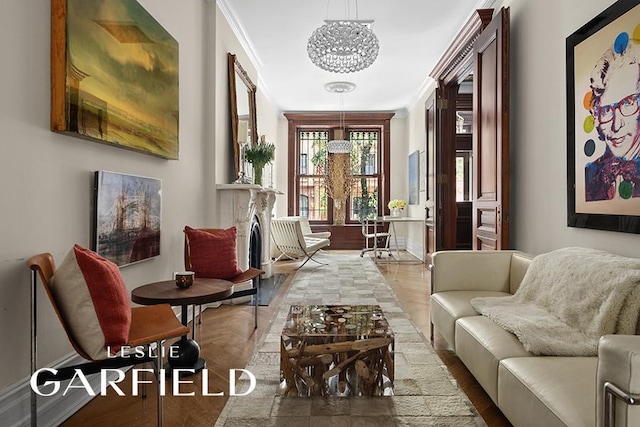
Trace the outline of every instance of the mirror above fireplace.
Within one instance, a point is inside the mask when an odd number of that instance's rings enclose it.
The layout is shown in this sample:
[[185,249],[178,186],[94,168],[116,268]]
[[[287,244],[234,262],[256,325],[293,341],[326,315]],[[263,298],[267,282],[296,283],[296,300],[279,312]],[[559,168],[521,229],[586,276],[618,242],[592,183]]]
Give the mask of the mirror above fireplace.
[[236,178],[241,171],[242,153],[241,147],[246,144],[246,146],[253,146],[257,141],[256,106],[256,85],[252,82],[247,73],[239,62],[234,54],[228,53],[228,65],[229,85],[230,103],[231,111],[232,139],[234,158],[235,174]]

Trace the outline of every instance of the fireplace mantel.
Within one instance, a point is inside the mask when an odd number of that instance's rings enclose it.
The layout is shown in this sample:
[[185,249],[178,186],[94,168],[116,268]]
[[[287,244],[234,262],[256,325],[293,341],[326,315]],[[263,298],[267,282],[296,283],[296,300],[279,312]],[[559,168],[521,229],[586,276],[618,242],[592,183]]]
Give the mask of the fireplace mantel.
[[259,219],[261,233],[261,269],[266,273],[262,276],[267,278],[272,276],[273,272],[271,257],[271,242],[270,233],[271,219],[277,195],[285,194],[278,190],[253,184],[218,184],[216,188],[218,192],[219,227],[226,228],[233,226],[237,227],[237,253],[239,267],[244,270],[249,267],[249,250],[251,226],[254,216]]

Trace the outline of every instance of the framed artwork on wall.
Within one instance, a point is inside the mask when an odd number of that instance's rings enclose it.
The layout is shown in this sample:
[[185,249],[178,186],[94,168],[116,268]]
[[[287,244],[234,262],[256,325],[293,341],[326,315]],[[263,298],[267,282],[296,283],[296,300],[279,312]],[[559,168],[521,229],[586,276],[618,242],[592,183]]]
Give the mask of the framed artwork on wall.
[[178,89],[178,42],[135,0],[52,0],[51,69],[51,130],[81,138],[113,145],[168,159],[178,159],[179,94]]
[[160,255],[161,207],[161,180],[152,178],[98,170],[95,174],[95,196],[93,250],[102,256],[121,266],[141,261]]
[[640,0],[627,1],[622,0],[615,3],[567,38],[566,42],[567,72],[567,146],[568,226],[634,233],[640,233]]
[[419,192],[426,192],[427,170],[426,155],[426,151],[420,151],[419,176]]
[[420,165],[420,152],[417,150],[409,155],[408,172],[408,176],[409,192],[408,201],[409,205],[417,205],[419,202],[419,187]]

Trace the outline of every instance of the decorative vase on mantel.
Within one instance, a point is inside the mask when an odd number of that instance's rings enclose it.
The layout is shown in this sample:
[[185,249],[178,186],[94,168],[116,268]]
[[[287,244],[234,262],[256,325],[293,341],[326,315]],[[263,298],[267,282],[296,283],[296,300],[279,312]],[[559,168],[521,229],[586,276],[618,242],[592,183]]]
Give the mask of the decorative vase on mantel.
[[253,165],[254,173],[254,184],[262,186],[263,171],[266,164],[272,162],[274,159],[275,148],[274,144],[267,142],[264,135],[261,138],[260,142],[252,146],[247,147],[244,154],[245,160]]
[[403,209],[395,207],[396,208],[391,208],[391,216],[394,217],[401,217]]
[[264,166],[260,165],[254,164],[254,184],[256,184],[262,186],[263,184],[263,174]]

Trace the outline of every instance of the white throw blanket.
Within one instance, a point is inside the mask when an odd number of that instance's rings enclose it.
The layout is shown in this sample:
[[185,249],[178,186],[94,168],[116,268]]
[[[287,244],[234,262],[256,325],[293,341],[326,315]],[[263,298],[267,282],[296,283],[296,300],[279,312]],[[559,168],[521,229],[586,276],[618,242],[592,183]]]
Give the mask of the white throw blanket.
[[514,295],[505,297],[480,297],[472,299],[471,304],[477,312],[488,317],[505,329],[515,334],[529,352],[540,355],[575,356],[597,356],[597,344],[599,337],[605,334],[635,334],[640,311],[640,259],[628,258],[593,249],[570,247],[536,256],[529,267],[518,290]]

